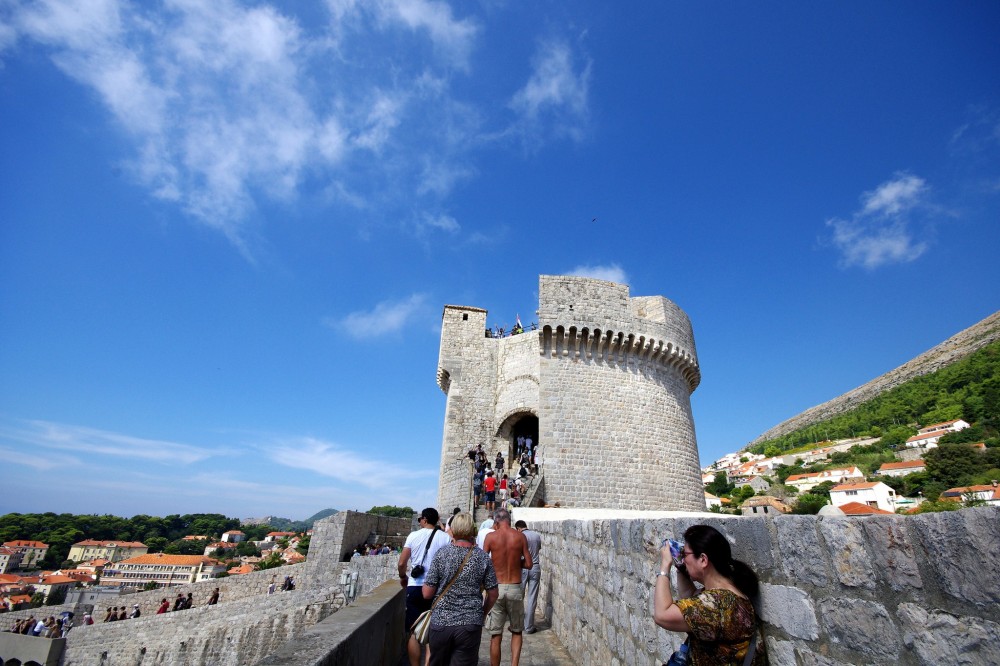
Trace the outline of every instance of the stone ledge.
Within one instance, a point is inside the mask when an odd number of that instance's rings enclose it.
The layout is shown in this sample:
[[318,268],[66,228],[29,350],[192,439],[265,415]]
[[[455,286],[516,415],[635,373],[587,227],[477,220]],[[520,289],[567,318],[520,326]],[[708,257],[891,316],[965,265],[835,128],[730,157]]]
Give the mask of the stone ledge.
[[371,594],[342,609],[332,616],[314,625],[257,663],[261,666],[345,666],[396,663],[403,654],[405,632],[403,627],[405,594],[397,581],[389,581],[376,588]]

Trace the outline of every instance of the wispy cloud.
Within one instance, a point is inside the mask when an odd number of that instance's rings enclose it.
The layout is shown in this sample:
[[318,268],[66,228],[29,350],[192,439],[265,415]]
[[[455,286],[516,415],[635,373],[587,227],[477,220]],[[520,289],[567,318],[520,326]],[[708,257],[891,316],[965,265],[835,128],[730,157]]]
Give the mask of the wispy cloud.
[[827,220],[826,224],[832,231],[831,241],[841,254],[841,264],[846,267],[859,266],[869,269],[875,269],[886,265],[910,262],[920,257],[928,249],[928,242],[915,239],[912,227],[912,213],[924,207],[928,186],[923,179],[912,174],[900,173],[893,178],[861,196],[862,207],[849,219],[835,218]]
[[546,127],[575,139],[581,139],[589,114],[589,103],[588,98],[591,63],[586,58],[577,58],[567,41],[551,40],[540,44],[534,58],[531,76],[525,85],[511,99],[510,106],[519,116],[522,127],[529,134]]
[[473,20],[453,18],[451,7],[447,3],[430,0],[382,0],[375,4],[383,19],[399,21],[412,30],[422,30],[428,33],[437,49],[448,56],[452,65],[464,69],[468,68],[468,59],[478,28]]
[[[123,161],[127,173],[156,198],[179,207],[195,219],[226,234],[249,257],[246,225],[263,201],[292,202],[308,183],[335,194],[330,201],[373,213],[369,201],[401,206],[415,197],[445,197],[456,183],[476,173],[467,160],[480,114],[450,96],[449,79],[455,71],[467,71],[480,28],[473,19],[458,17],[447,3],[433,0],[327,0],[330,26],[304,25],[295,15],[265,2],[248,5],[232,0],[191,0],[163,3],[128,3],[121,0],[41,0],[31,3],[0,3],[0,46],[6,58],[16,56],[19,44],[43,44],[54,64],[72,80],[93,90],[133,150]],[[421,49],[433,51],[437,58],[414,57]]]
[[371,310],[352,312],[341,318],[327,317],[323,323],[330,327],[344,332],[356,338],[364,338],[377,337],[397,333],[413,321],[429,313],[427,294],[418,293],[398,301],[383,301],[375,305]]
[[319,439],[304,437],[291,440],[279,441],[268,445],[265,449],[273,462],[289,467],[307,470],[339,481],[359,484],[372,489],[390,488],[418,477],[433,476],[437,470],[428,470],[424,472],[401,466],[382,460],[363,456],[343,447]]
[[617,264],[611,264],[609,265],[581,265],[574,268],[568,272],[568,275],[598,279],[623,284],[628,284],[628,278],[624,270]]
[[[0,442],[4,442],[8,447],[28,451],[33,456],[40,450],[67,452],[80,457],[107,456],[122,460],[140,460],[168,465],[178,463],[186,465],[201,461],[225,452],[175,442],[143,438],[82,426],[61,424],[39,420],[15,421],[5,419],[0,424]],[[61,455],[51,460],[69,464],[79,460],[72,455],[68,456]]]

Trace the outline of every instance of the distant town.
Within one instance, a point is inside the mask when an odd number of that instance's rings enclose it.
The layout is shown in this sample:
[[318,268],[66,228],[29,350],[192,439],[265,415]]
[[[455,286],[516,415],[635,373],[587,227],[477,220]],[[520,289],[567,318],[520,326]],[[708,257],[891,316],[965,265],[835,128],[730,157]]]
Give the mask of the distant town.
[[[815,448],[769,456],[745,452],[727,454],[702,470],[706,507],[711,511],[749,515],[794,513],[813,514],[821,512],[855,516],[949,510],[982,505],[1000,506],[1000,489],[997,478],[1000,474],[1000,449],[987,447],[984,441],[968,441],[961,433],[972,426],[963,419],[955,419],[922,426],[900,446],[880,446],[881,437],[863,437],[817,443]],[[970,468],[981,483],[941,488],[940,481],[969,475]]]
[[[110,603],[110,598],[135,592],[174,587],[226,576],[235,576],[305,561],[312,530],[302,532],[270,531],[260,539],[250,540],[242,530],[228,530],[219,535],[192,534],[183,536],[170,550],[183,552],[150,552],[150,545],[137,541],[85,539],[72,544],[61,567],[51,570],[38,570],[49,554],[50,544],[35,540],[11,540],[0,545],[0,612],[36,607],[87,602],[90,606]],[[152,537],[161,548],[163,537]]]

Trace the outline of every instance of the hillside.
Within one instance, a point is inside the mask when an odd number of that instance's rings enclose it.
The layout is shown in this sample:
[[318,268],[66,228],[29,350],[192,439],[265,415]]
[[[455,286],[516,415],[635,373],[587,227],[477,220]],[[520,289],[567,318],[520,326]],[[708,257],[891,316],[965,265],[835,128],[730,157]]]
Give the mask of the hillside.
[[870,400],[910,380],[936,371],[966,357],[992,342],[1000,339],[1000,311],[953,336],[925,353],[867,383],[832,400],[810,408],[768,430],[747,444],[744,449],[779,437],[849,411]]

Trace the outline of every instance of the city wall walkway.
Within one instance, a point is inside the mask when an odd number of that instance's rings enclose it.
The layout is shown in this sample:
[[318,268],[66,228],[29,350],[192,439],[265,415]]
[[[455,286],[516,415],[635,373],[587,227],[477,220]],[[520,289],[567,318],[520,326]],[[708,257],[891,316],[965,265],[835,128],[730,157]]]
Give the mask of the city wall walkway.
[[[572,659],[568,651],[563,647],[547,622],[536,620],[536,634],[524,634],[520,662],[521,666],[575,666],[579,661]],[[490,636],[484,632],[480,646],[478,666],[490,666]],[[501,666],[507,666],[511,663],[510,646],[510,635],[508,631],[504,636],[501,652]],[[405,654],[400,661],[398,666],[409,666]]]
[[[540,622],[536,620],[536,633],[523,635],[523,642],[520,660],[521,666],[575,666],[579,661],[571,659],[569,652],[563,647],[547,622]],[[479,666],[490,666],[490,636],[484,631],[479,654]],[[506,666],[510,664],[510,632],[504,632],[501,653],[501,665]]]

